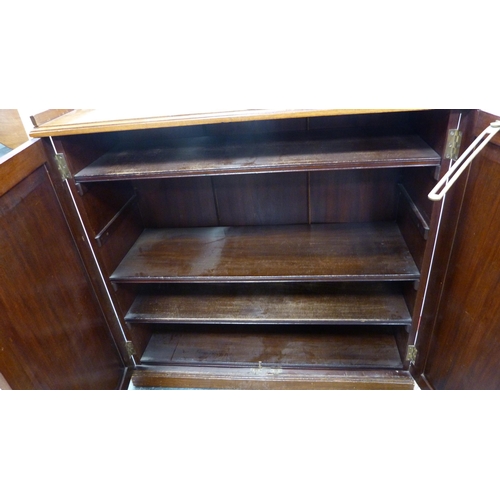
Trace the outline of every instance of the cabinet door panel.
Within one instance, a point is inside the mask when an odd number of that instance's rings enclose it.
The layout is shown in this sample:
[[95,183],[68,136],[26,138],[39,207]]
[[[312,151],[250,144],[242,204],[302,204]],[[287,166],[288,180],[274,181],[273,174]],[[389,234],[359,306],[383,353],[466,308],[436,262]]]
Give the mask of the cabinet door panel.
[[[101,310],[90,285],[78,252],[70,234],[47,172],[43,164],[46,160],[41,142],[35,141],[1,163],[2,172],[16,172],[23,180],[11,182],[10,189],[0,197],[0,329],[0,371],[13,389],[112,389],[118,387],[123,373],[122,363],[110,335]],[[2,175],[0,180],[9,181]]]
[[[434,389],[500,389],[500,189],[500,143],[497,138],[487,145],[469,168],[468,177],[439,307],[437,311],[433,332],[428,343],[428,353],[422,371],[421,381]],[[478,113],[477,125],[474,135],[480,133],[479,127],[494,120],[494,116]]]

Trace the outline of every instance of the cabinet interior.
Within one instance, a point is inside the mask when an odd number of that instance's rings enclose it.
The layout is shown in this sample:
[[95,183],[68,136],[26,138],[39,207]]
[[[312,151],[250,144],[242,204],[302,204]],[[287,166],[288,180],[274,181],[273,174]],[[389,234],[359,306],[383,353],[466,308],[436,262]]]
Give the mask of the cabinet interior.
[[67,152],[86,150],[87,161],[70,163],[95,248],[96,255],[135,346],[138,367],[260,368],[397,370],[407,368],[406,350],[415,315],[414,309],[429,232],[431,205],[426,196],[436,181],[448,117],[446,111],[426,111],[228,123],[64,137]]

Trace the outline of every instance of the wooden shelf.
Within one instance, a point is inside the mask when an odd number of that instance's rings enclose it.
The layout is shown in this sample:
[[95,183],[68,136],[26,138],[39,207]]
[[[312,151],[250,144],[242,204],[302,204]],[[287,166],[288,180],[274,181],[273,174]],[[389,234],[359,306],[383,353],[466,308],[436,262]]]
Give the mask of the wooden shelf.
[[395,223],[371,223],[367,224],[334,224],[196,228],[145,230],[112,275],[110,280],[123,283],[187,282],[326,281],[356,281],[369,280],[398,281],[419,279],[419,272]]
[[240,367],[244,366],[259,367],[259,361],[262,367],[299,368],[390,368],[401,369],[402,364],[396,344],[393,327],[354,327],[318,328],[309,331],[306,327],[265,327],[253,328],[232,326],[226,327],[216,327],[196,327],[190,331],[179,328],[172,331],[153,335],[140,361],[140,365],[151,365],[176,366],[185,365]]
[[298,284],[284,283],[246,284],[178,284],[164,286],[159,293],[139,294],[125,317],[126,321],[144,323],[251,324],[371,324],[406,325],[411,323],[411,317],[405,302],[399,290],[390,283],[304,283]]
[[118,146],[75,175],[75,181],[83,182],[144,179],[244,173],[306,171],[352,168],[374,168],[439,166],[440,156],[417,135],[407,135],[382,137],[336,138],[325,138],[323,134],[294,135],[287,139],[229,140],[223,144],[215,137],[203,137],[162,144]]

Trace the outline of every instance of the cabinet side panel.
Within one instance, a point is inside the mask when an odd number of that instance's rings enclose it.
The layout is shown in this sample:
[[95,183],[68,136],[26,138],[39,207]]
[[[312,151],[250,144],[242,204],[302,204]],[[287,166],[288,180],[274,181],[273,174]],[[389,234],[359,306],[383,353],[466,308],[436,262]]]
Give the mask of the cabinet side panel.
[[500,373],[498,369],[500,357],[500,196],[500,147],[490,143],[471,165],[456,237],[435,326],[424,374],[429,383],[436,389],[500,389]]
[[118,387],[123,371],[123,367],[95,297],[90,287],[81,261],[68,229],[45,168],[40,167],[0,199],[0,282],[0,304],[2,312],[0,316],[0,370],[13,389],[112,389]]

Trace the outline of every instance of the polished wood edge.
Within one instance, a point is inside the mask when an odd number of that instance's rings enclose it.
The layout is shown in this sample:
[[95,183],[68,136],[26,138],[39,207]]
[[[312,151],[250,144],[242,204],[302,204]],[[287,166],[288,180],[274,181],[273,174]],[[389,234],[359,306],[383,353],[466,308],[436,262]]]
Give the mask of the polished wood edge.
[[29,117],[32,123],[36,127],[40,127],[46,123],[55,119],[72,111],[74,109],[50,109]]
[[36,128],[30,132],[30,137],[38,137],[57,136],[120,131],[210,124],[281,119],[347,115],[415,111],[424,110],[420,108],[413,108],[409,109],[308,109],[286,110],[235,110],[229,111],[170,115],[155,114],[151,115],[138,113],[134,116],[131,112],[124,111],[123,113],[95,110],[76,110],[54,119]]
[[31,139],[25,143],[0,158],[0,196],[6,193],[30,174],[39,167],[46,162],[46,158],[44,149],[40,139]]
[[330,370],[268,369],[199,367],[195,368],[177,367],[170,367],[162,370],[156,369],[141,369],[135,370],[131,378],[131,384],[137,388],[144,387],[198,388],[203,389],[211,388],[218,389],[289,389],[298,390],[321,389],[351,390],[358,389],[364,390],[373,389],[414,390],[414,381],[409,372],[398,370],[382,370],[362,371]]
[[126,366],[123,370],[122,377],[119,384],[117,389],[120,390],[127,390],[130,384],[132,375],[133,375],[133,371],[127,367]]

